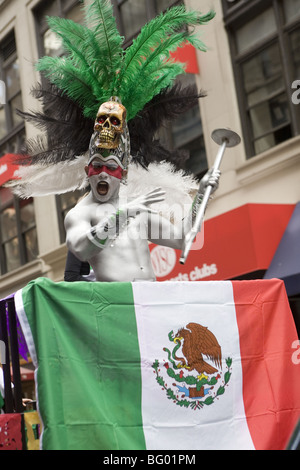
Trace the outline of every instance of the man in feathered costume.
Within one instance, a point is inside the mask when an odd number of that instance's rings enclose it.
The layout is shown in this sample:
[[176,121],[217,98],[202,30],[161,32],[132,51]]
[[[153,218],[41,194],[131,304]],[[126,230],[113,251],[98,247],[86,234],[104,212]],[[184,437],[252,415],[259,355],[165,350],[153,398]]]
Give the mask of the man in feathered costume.
[[[164,122],[176,118],[196,103],[200,95],[192,87],[171,86],[175,78],[184,71],[184,65],[174,62],[169,54],[187,41],[204,52],[205,46],[190,29],[191,26],[206,24],[214,17],[213,11],[204,16],[195,11],[187,11],[183,5],[171,8],[148,23],[127,50],[122,49],[123,39],[118,32],[110,0],[95,0],[86,10],[86,24],[82,25],[60,18],[48,18],[50,28],[61,38],[66,54],[62,57],[42,57],[36,68],[51,82],[49,87],[38,86],[32,91],[36,97],[43,100],[46,112],[22,113],[26,120],[32,121],[45,132],[44,136],[28,141],[23,155],[17,160],[21,167],[17,174],[19,181],[10,183],[14,192],[22,197],[57,194],[90,186],[90,192],[68,214],[65,221],[68,248],[80,259],[91,263],[98,281],[116,281],[153,280],[154,276],[149,254],[148,240],[180,249],[208,183],[215,190],[218,184],[219,172],[209,172],[201,182],[198,192],[195,179],[175,169],[182,156],[181,152],[168,152],[155,137],[155,133]],[[173,208],[178,202],[184,210],[189,203],[189,213],[182,212],[179,224]],[[197,192],[196,200],[192,201],[190,193]]]

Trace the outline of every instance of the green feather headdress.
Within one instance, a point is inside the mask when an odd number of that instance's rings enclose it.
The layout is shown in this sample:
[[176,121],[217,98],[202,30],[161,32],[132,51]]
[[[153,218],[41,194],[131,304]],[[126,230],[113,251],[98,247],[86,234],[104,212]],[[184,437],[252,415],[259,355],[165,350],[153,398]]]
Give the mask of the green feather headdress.
[[130,47],[123,49],[123,38],[118,31],[110,0],[94,0],[92,4],[84,7],[85,22],[82,26],[68,19],[48,17],[49,28],[60,37],[65,52],[62,57],[42,57],[37,64],[37,69],[50,81],[33,87],[32,94],[45,105],[45,111],[19,112],[21,116],[42,131],[41,135],[26,141],[23,151],[14,161],[22,167],[14,174],[20,179],[7,183],[19,197],[62,193],[87,186],[87,182],[83,170],[99,106],[116,95],[126,107],[132,159],[142,165],[147,166],[152,162],[165,160],[175,165],[177,169],[182,168],[188,153],[181,149],[168,151],[155,136],[160,126],[177,117],[198,103],[198,99],[204,95],[193,86],[183,87],[179,84],[172,85],[175,78],[184,72],[185,64],[176,63],[169,54],[187,42],[203,52],[207,49],[194,32],[196,25],[206,25],[215,15],[212,11],[205,15],[195,11],[187,11],[184,6],[173,7],[161,14],[145,25]]
[[110,0],[95,0],[89,7],[85,7],[85,24],[81,25],[67,19],[52,17],[48,18],[50,29],[60,37],[66,53],[65,57],[44,57],[37,63],[37,69],[41,72],[55,85],[81,106],[84,116],[90,118],[95,118],[100,104],[108,100],[112,96],[118,96],[127,110],[127,116],[128,122],[155,96],[162,90],[169,86],[178,75],[184,72],[184,64],[177,63],[170,58],[170,53],[188,41],[198,49],[205,51],[206,47],[189,28],[206,24],[214,17],[214,11],[202,16],[198,11],[187,11],[184,5],[174,7],[159,15],[143,27],[139,35],[125,51],[122,49],[123,39],[117,28]]

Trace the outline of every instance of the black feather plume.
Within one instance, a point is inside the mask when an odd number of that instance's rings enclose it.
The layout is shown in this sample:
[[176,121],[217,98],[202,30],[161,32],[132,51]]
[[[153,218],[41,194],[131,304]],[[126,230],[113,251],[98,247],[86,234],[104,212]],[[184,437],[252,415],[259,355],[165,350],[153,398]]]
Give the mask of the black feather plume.
[[[35,138],[28,139],[25,143],[21,153],[16,158],[15,164],[30,165],[40,164],[49,166],[62,162],[74,160],[76,156],[81,155],[88,151],[90,139],[93,132],[94,121],[84,116],[79,106],[54,85],[47,83],[46,87],[38,83],[31,91],[32,95],[41,102],[44,107],[44,111],[18,112],[25,120],[34,124],[42,133]],[[198,103],[199,98],[206,95],[202,92],[198,92],[195,85],[183,87],[180,83],[164,90],[150,101],[140,113],[128,123],[131,142],[131,149],[134,161],[146,166],[152,162],[167,161],[173,164],[177,168],[184,168],[184,164],[190,155],[186,150],[168,149],[156,138],[157,131],[163,126],[173,121]]]
[[189,157],[189,151],[182,149],[167,149],[160,141],[155,138],[158,130],[163,126],[174,121],[180,116],[198,104],[198,99],[207,95],[203,92],[198,93],[196,85],[191,85],[183,87],[181,83],[177,83],[172,87],[168,87],[150,101],[138,115],[128,123],[131,141],[131,148],[134,159],[143,158],[143,162],[147,165],[152,162],[165,161],[173,163],[176,168],[183,169],[186,161]]
[[180,83],[176,83],[173,87],[169,87],[165,89],[152,99],[137,116],[134,121],[140,118],[145,122],[149,131],[153,134],[163,125],[176,119],[182,114],[189,110],[192,107],[198,104],[198,99],[207,95],[203,92],[198,93],[196,85],[189,85],[185,87]]
[[24,118],[25,120],[34,124],[36,128],[43,132],[41,136],[26,140],[20,154],[17,157],[15,163],[22,164],[36,164],[55,165],[56,163],[68,160],[72,160],[77,156],[87,151],[89,144],[90,137],[93,131],[94,121],[83,116],[81,108],[53,85],[49,83],[45,86],[38,84],[31,92],[34,97],[41,101],[44,107],[44,111],[34,111],[28,112],[18,111],[18,114]]

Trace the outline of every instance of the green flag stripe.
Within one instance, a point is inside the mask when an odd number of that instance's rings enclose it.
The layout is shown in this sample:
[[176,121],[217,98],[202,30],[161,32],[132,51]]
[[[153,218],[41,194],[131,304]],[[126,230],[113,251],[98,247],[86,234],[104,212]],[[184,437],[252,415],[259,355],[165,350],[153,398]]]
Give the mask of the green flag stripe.
[[38,362],[37,379],[37,389],[40,412],[44,427],[42,439],[42,449],[145,449],[145,442],[142,424],[141,405],[141,382],[140,359],[131,283],[93,283],[77,282],[76,289],[67,282],[55,283],[43,277],[28,284],[22,291],[23,305],[33,338]]

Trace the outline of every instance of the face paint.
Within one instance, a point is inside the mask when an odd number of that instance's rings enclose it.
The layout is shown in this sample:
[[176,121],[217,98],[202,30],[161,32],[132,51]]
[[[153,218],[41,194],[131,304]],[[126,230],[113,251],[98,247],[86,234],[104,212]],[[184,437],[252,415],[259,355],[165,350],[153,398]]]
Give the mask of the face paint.
[[94,166],[90,163],[88,173],[88,177],[89,177],[101,174],[103,172],[107,173],[109,175],[119,179],[122,179],[122,169],[120,166],[114,167],[104,165]]
[[87,172],[92,192],[94,196],[98,201],[103,203],[108,201],[112,198],[118,197],[119,189],[122,177],[122,169],[117,163],[114,159],[103,160],[99,158],[95,158],[88,166],[88,172]]

